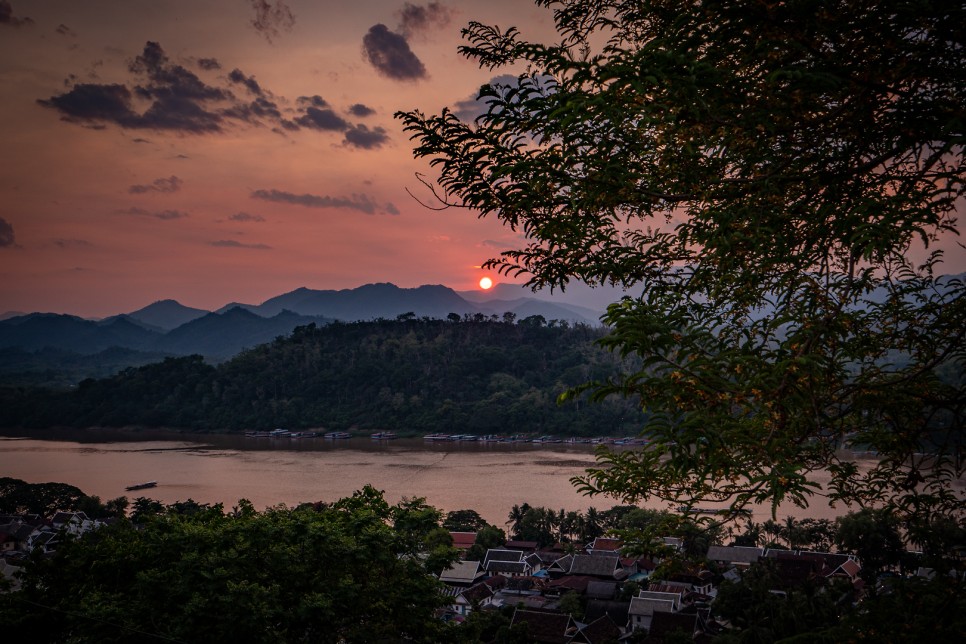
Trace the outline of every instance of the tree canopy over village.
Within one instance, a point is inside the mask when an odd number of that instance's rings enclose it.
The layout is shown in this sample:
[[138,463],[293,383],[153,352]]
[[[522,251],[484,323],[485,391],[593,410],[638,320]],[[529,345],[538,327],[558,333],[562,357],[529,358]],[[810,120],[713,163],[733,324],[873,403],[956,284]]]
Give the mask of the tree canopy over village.
[[[655,497],[685,507],[716,501],[737,510],[756,504],[835,502],[889,508],[915,543],[938,521],[964,521],[964,501],[953,485],[962,476],[966,291],[962,278],[941,276],[943,255],[935,243],[958,233],[957,210],[963,205],[966,48],[959,28],[966,18],[961,3],[884,0],[690,3],[610,0],[535,0],[538,6],[553,10],[559,41],[529,42],[516,30],[470,22],[461,54],[485,68],[518,74],[515,81],[485,85],[479,92],[482,114],[469,123],[452,114],[398,113],[415,143],[414,156],[427,159],[438,173],[433,192],[443,203],[497,218],[528,241],[487,263],[505,274],[527,277],[531,286],[565,288],[571,280],[643,287],[643,296],[613,303],[605,318],[613,330],[602,342],[620,354],[640,356],[642,369],[583,386],[599,399],[615,395],[637,398],[649,417],[642,431],[652,440],[643,450],[600,454],[600,466],[575,482],[583,491],[630,501]],[[843,448],[875,455],[869,468],[842,456]],[[809,475],[828,470],[832,481],[822,491]]]

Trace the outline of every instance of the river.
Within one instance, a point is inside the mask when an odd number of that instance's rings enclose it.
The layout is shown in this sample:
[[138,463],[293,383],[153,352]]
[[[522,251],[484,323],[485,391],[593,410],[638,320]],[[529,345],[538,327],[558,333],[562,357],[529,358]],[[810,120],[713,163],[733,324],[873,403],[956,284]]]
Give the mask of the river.
[[[202,435],[141,432],[76,431],[59,433],[45,431],[43,440],[32,437],[0,436],[0,475],[36,482],[66,482],[105,501],[125,494],[131,499],[142,495],[167,503],[189,499],[206,503],[220,502],[230,508],[244,497],[260,509],[281,504],[292,506],[302,502],[331,501],[350,495],[368,483],[383,491],[391,504],[405,497],[424,497],[428,503],[444,511],[474,509],[489,522],[502,527],[512,505],[525,503],[559,509],[584,511],[591,505],[603,510],[618,502],[606,497],[589,498],[578,494],[569,481],[595,463],[592,447],[580,444],[476,443],[428,442],[418,438],[375,441],[365,437],[330,441],[322,438],[284,439],[253,439],[235,435]],[[833,518],[845,510],[829,508],[819,498],[808,510],[779,508],[778,516]],[[159,481],[156,488],[126,493],[127,485],[151,480]],[[770,517],[770,508],[754,513],[757,521]],[[664,507],[653,503],[645,507]]]

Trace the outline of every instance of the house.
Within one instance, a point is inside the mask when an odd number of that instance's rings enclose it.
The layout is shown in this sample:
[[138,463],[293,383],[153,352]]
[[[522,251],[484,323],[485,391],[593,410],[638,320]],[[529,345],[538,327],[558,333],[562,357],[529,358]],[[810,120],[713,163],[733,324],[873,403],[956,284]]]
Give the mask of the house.
[[681,609],[683,602],[683,593],[677,592],[665,592],[649,590],[643,590],[639,592],[637,597],[641,598],[672,602],[671,603],[671,609],[676,612]]
[[619,553],[621,548],[623,547],[623,540],[614,538],[597,537],[587,546],[586,550],[588,554],[596,554],[600,553],[613,554]]
[[558,613],[543,612],[517,608],[511,621],[511,627],[518,624],[525,624],[529,641],[550,644],[568,644],[572,642],[578,642],[586,644],[587,640],[582,636],[576,623],[570,615]]
[[536,551],[539,546],[538,542],[534,541],[514,540],[510,540],[505,543],[504,548],[510,550],[517,550],[528,553]]
[[603,644],[611,642],[616,642],[622,634],[622,630],[609,615],[605,614],[585,625],[581,630],[581,633],[588,644]]
[[616,598],[618,585],[616,581],[595,580],[590,580],[587,585],[585,595],[589,599],[612,600]]
[[56,530],[63,530],[74,535],[78,535],[88,531],[95,527],[95,523],[83,512],[73,512],[57,511],[50,521],[52,527]]
[[765,548],[741,546],[711,546],[708,551],[706,558],[724,568],[736,567],[744,569],[749,567],[765,555]]
[[663,640],[664,637],[679,631],[692,637],[700,632],[698,628],[698,616],[695,614],[671,613],[658,611],[654,613],[649,630],[649,639],[659,639]]
[[631,599],[630,605],[628,611],[628,622],[627,626],[629,630],[649,630],[652,623],[654,614],[660,612],[675,612],[675,602],[670,599],[663,599],[639,596]]
[[477,532],[450,532],[450,535],[453,540],[453,547],[458,550],[461,556],[465,555],[466,551],[474,545],[475,543]]
[[628,624],[630,601],[607,601],[588,598],[585,608],[585,618],[588,622],[592,622],[605,615],[607,616],[622,629]]
[[439,577],[440,581],[448,585],[462,587],[468,587],[474,584],[482,578],[486,573],[480,568],[480,562],[474,561],[457,561],[449,568],[441,573]]
[[584,576],[575,576],[567,575],[554,580],[547,585],[546,592],[547,595],[556,595],[561,596],[568,592],[576,592],[581,595],[585,594],[591,578]]
[[483,564],[484,572],[491,574],[499,574],[507,576],[530,576],[541,569],[541,561],[536,555],[508,549],[489,549],[486,554]]
[[608,579],[616,579],[618,576],[618,571],[623,571],[620,559],[616,555],[574,555],[567,574],[574,575],[585,575]]
[[450,612],[460,615],[464,618],[474,611],[489,605],[493,603],[494,593],[492,589],[485,583],[479,583],[469,588],[452,588],[445,592],[453,598],[449,608]]

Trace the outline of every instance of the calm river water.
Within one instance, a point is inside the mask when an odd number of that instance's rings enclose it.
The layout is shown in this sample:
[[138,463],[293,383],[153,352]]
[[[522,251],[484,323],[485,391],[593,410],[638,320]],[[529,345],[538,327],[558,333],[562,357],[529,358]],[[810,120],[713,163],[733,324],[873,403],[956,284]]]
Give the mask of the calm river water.
[[[345,440],[307,439],[253,439],[235,435],[193,435],[158,433],[88,432],[44,433],[44,439],[0,436],[0,475],[36,482],[65,482],[106,500],[120,496],[147,496],[167,503],[188,499],[232,507],[241,497],[250,500],[256,508],[313,501],[332,501],[349,495],[368,483],[384,491],[392,504],[404,497],[425,497],[430,504],[444,511],[469,508],[477,511],[489,522],[503,526],[514,503],[584,511],[591,505],[604,510],[617,502],[600,496],[592,499],[579,495],[568,480],[595,463],[592,446],[563,444],[552,445],[430,442],[419,439],[376,441],[364,437]],[[826,507],[819,498],[808,511],[792,507],[779,511],[780,519],[789,514],[800,517],[832,518],[844,511]],[[157,488],[127,493],[124,486],[157,479]],[[770,514],[764,509],[755,519],[765,520]]]

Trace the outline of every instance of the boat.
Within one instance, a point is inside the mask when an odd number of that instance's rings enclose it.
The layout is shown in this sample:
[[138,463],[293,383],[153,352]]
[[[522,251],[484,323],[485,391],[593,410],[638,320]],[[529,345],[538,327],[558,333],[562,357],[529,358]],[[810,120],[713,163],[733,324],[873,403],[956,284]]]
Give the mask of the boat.
[[397,438],[395,433],[391,431],[382,431],[371,434],[371,439],[376,440],[389,440]]
[[454,440],[452,436],[447,434],[437,433],[425,435],[423,437],[424,440],[433,441],[450,441]]
[[351,438],[351,434],[347,432],[337,431],[332,431],[324,434],[323,438],[330,439],[347,439]]
[[125,489],[128,491],[132,491],[144,489],[152,488],[157,486],[157,481],[150,481],[128,486]]

